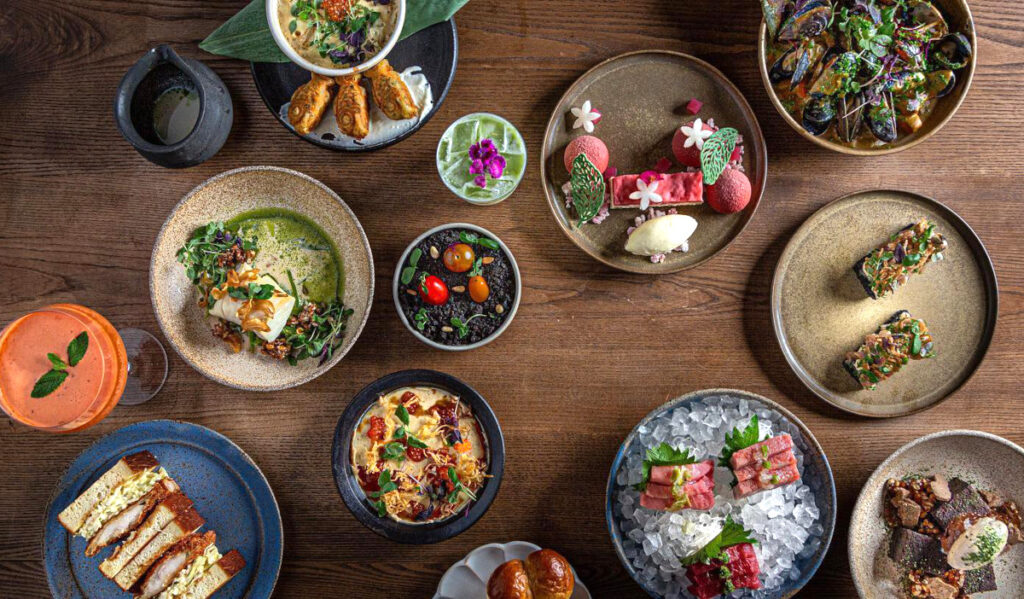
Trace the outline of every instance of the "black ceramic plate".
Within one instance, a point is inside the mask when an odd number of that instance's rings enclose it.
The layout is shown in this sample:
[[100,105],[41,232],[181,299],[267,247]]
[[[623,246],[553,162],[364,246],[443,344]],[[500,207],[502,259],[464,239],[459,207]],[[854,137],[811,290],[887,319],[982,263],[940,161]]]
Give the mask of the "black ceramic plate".
[[[335,431],[332,453],[332,470],[337,488],[346,506],[361,523],[374,532],[396,542],[412,544],[428,544],[446,540],[464,532],[484,515],[497,495],[503,474],[505,455],[504,439],[496,417],[488,404],[478,392],[453,376],[432,370],[406,370],[387,375],[375,381],[357,393],[341,417]],[[400,523],[392,519],[379,517],[360,487],[356,473],[352,470],[350,457],[352,434],[365,412],[382,395],[407,386],[430,386],[448,391],[470,406],[479,423],[487,442],[488,478],[476,501],[470,504],[468,511],[439,522],[413,525]]]
[[[373,151],[392,145],[412,135],[428,122],[444,101],[455,77],[458,55],[458,38],[454,19],[429,27],[398,43],[386,58],[399,73],[411,66],[419,66],[429,82],[433,93],[433,107],[411,128],[395,136],[369,144],[352,145],[343,143],[328,134],[323,138],[315,134],[299,135],[281,115],[281,107],[290,101],[292,95],[299,86],[309,81],[310,73],[294,63],[252,63],[251,68],[256,87],[266,105],[277,120],[292,133],[309,142],[328,149],[349,152]],[[323,118],[334,118],[330,113]]]

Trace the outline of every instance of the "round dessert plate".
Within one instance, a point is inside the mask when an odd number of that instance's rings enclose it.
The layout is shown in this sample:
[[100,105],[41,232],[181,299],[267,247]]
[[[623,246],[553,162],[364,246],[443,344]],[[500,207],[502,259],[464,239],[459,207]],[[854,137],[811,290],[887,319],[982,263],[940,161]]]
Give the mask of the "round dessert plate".
[[[764,140],[754,113],[740,91],[716,68],[692,56],[668,51],[639,51],[612,58],[594,67],[575,82],[558,102],[547,125],[541,153],[541,178],[549,206],[562,231],[581,249],[596,259],[617,269],[644,274],[665,274],[698,266],[725,249],[742,231],[755,213],[764,189],[767,172],[767,158]],[[625,252],[626,232],[640,214],[639,210],[616,209],[600,224],[587,223],[578,228],[574,210],[566,207],[562,186],[570,180],[563,161],[565,149],[570,140],[582,134],[582,129],[574,129],[570,110],[588,100],[603,115],[592,134],[604,141],[610,152],[610,165],[620,174],[640,173],[652,169],[661,158],[673,158],[671,143],[674,132],[687,121],[696,118],[684,108],[692,98],[704,103],[697,116],[706,122],[712,118],[718,127],[733,127],[740,132],[745,150],[742,163],[752,187],[751,201],[743,211],[729,215],[719,214],[706,205],[679,208],[679,213],[692,216],[699,224],[689,243],[689,252],[671,252],[662,263],[653,263],[646,257]],[[642,91],[623,94],[626,89]],[[673,159],[673,171],[680,169]]]
[[[1003,498],[1020,503],[1024,500],[1024,479],[1017,474],[1024,469],[1024,449],[1008,440],[985,432],[966,430],[950,430],[927,435],[911,442],[894,452],[873,473],[865,484],[853,509],[849,532],[849,563],[854,585],[862,599],[887,599],[898,596],[902,586],[898,569],[888,555],[889,536],[883,517],[883,495],[885,483],[890,478],[900,479],[908,475],[925,476],[940,474],[948,479],[958,477],[968,481],[980,488],[997,490]],[[974,595],[988,599],[1008,599],[1020,597],[1020,589],[1024,588],[1024,550],[1016,546],[998,557],[994,565],[998,590]]]
[[[707,428],[747,426],[751,415],[757,415],[762,425],[772,423],[773,434],[787,433],[791,435],[803,486],[796,493],[796,499],[781,499],[786,493],[762,492],[734,502],[731,515],[742,519],[747,508],[772,496],[777,507],[762,508],[765,529],[779,530],[781,526],[802,528],[808,532],[802,549],[791,558],[792,567],[780,571],[781,582],[771,590],[756,591],[755,596],[767,599],[791,599],[813,578],[826,554],[834,532],[836,520],[836,490],[832,471],[824,451],[811,432],[796,416],[774,401],[746,391],[727,389],[708,389],[689,393],[665,403],[646,415],[627,436],[614,458],[606,488],[605,516],[613,545],[620,560],[631,577],[652,597],[659,599],[667,595],[654,586],[660,584],[677,589],[685,588],[689,583],[681,569],[666,583],[657,572],[648,578],[636,563],[647,550],[635,536],[643,537],[643,531],[629,513],[645,511],[652,521],[658,517],[676,518],[681,514],[701,513],[686,510],[672,514],[639,508],[632,485],[639,471],[646,449],[658,444],[658,439],[678,448],[696,448],[710,443],[720,449],[724,435],[718,437]],[[715,471],[715,496],[731,495],[732,474],[725,468],[717,467]],[[760,554],[762,584],[765,579],[765,560],[775,556],[766,555],[763,540],[756,549]],[[688,418],[690,432],[682,431],[675,419]],[[718,459],[717,455],[703,455],[698,449],[696,459]],[[781,505],[786,501],[793,502],[792,508]],[[627,496],[630,500],[629,505],[622,499]],[[720,414],[714,422],[712,414]],[[711,512],[718,514],[718,505]],[[808,506],[812,498],[813,509]],[[802,515],[797,517],[797,507]]]
[[[251,70],[258,92],[274,117],[288,130],[302,139],[321,147],[344,152],[361,152],[381,149],[408,138],[428,122],[444,102],[454,80],[458,57],[458,38],[454,19],[428,27],[397,43],[386,59],[399,74],[412,67],[420,67],[409,74],[425,76],[431,91],[431,101],[413,125],[393,127],[390,133],[377,138],[372,132],[367,141],[358,141],[337,134],[334,123],[333,100],[326,110],[319,130],[306,135],[298,134],[288,121],[286,105],[297,88],[310,80],[310,73],[295,63],[251,63]],[[372,121],[384,118],[373,103],[372,95],[368,93]]]
[[[492,543],[481,546],[473,550],[463,559],[456,563],[443,575],[433,599],[460,599],[470,597],[485,597],[487,581],[498,566],[514,559],[524,560],[530,553],[542,549],[538,545],[520,540],[507,543]],[[591,599],[591,594],[573,568],[576,583],[570,599]]]
[[[300,385],[319,376],[338,363],[352,347],[365,325],[373,300],[374,277],[373,262],[368,240],[356,216],[340,197],[324,184],[302,173],[278,167],[252,166],[222,173],[199,185],[182,199],[169,216],[156,240],[150,267],[150,292],[157,320],[166,338],[181,357],[202,374],[223,385],[251,391],[273,391]],[[177,252],[197,228],[216,221],[226,221],[245,212],[264,208],[283,208],[302,214],[317,224],[335,245],[341,258],[344,277],[343,303],[354,311],[348,321],[344,341],[329,360],[321,366],[316,359],[303,360],[293,367],[286,361],[244,351],[233,354],[228,346],[211,334],[210,325],[197,303],[198,294],[176,257]]]
[[[504,471],[505,447],[501,428],[493,411],[483,397],[469,385],[450,375],[432,370],[406,370],[387,375],[366,386],[355,395],[340,418],[335,431],[332,452],[332,471],[336,486],[345,504],[359,522],[374,532],[393,541],[410,544],[429,544],[446,540],[464,532],[485,514],[497,495]],[[387,517],[380,517],[367,498],[352,467],[351,450],[353,433],[366,412],[381,396],[401,388],[417,386],[433,387],[447,391],[469,405],[480,426],[487,445],[487,480],[476,501],[469,504],[468,510],[444,520],[419,524],[406,524]]]
[[[774,331],[787,361],[801,381],[820,398],[845,411],[869,417],[892,417],[906,415],[938,404],[964,385],[980,364],[990,344],[998,313],[998,291],[994,267],[981,241],[965,221],[946,206],[930,198],[903,191],[874,190],[857,193],[838,199],[818,210],[793,234],[776,267],[771,293],[771,311]],[[932,263],[889,296],[875,301],[866,294],[853,269],[853,265],[899,230],[926,217],[949,242],[941,261]],[[868,392],[842,367],[847,352],[856,351],[867,336],[901,309],[924,321],[933,336],[936,355],[929,359],[915,360]]]
[[91,558],[85,556],[86,541],[82,538],[70,535],[57,519],[58,514],[124,455],[149,450],[193,502],[196,510],[206,521],[202,530],[216,531],[216,545],[222,554],[236,548],[246,561],[245,567],[216,594],[219,599],[259,599],[271,597],[282,564],[283,530],[279,508],[268,482],[251,458],[225,436],[199,425],[169,420],[154,420],[126,426],[102,437],[77,457],[60,480],[47,507],[43,541],[44,565],[52,597],[80,599],[132,598],[132,593],[122,593],[115,582],[104,577],[97,566],[114,551],[110,546]]

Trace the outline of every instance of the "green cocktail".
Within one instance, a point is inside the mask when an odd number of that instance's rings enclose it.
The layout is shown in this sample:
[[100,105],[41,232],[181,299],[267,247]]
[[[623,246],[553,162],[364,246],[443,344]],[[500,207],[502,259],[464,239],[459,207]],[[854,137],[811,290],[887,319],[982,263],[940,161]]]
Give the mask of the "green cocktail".
[[473,113],[458,119],[446,130],[438,145],[436,161],[440,177],[451,191],[461,198],[471,203],[485,205],[498,203],[511,195],[519,185],[526,167],[526,153],[525,144],[519,131],[508,121],[496,115],[488,113]]

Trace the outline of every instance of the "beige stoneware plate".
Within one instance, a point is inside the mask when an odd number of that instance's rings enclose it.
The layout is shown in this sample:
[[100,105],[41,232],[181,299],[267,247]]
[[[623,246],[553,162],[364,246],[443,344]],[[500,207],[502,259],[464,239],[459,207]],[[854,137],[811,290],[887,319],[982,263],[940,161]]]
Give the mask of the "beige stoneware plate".
[[[891,417],[909,414],[933,406],[948,397],[965,383],[983,360],[994,331],[998,309],[998,289],[993,265],[980,239],[956,213],[935,200],[907,192],[878,190],[861,192],[834,201],[813,214],[794,234],[776,266],[771,295],[771,310],[774,330],[785,357],[801,381],[820,398],[847,412],[873,417]],[[852,268],[856,262],[898,230],[923,218],[931,219],[950,244],[942,261],[931,263],[895,293],[879,301],[867,297]],[[842,368],[846,353],[857,349],[865,338],[896,312],[904,309],[925,322],[934,336],[936,357],[914,361],[872,391],[866,391]]]
[[[278,167],[252,166],[225,172],[206,181],[188,193],[174,209],[157,237],[153,252],[150,271],[150,292],[158,322],[165,336],[180,356],[202,374],[226,386],[255,391],[273,391],[297,386],[321,375],[340,361],[351,348],[365,325],[373,299],[374,271],[369,243],[356,216],[338,195],[322,183],[302,173]],[[232,353],[224,343],[213,336],[197,302],[197,295],[175,255],[195,229],[213,221],[226,221],[246,211],[269,207],[285,208],[304,215],[320,226],[335,244],[341,257],[344,275],[343,302],[353,310],[343,343],[328,362],[318,368],[316,358],[303,361],[296,366],[248,352]]]
[[[596,259],[617,269],[644,274],[666,274],[694,267],[705,262],[727,247],[744,229],[756,210],[763,192],[767,173],[767,159],[764,140],[754,113],[740,91],[719,71],[709,64],[689,55],[666,51],[641,51],[618,56],[597,65],[577,80],[559,101],[548,123],[542,148],[541,177],[549,206],[562,230],[577,246]],[[673,159],[671,143],[675,130],[694,117],[684,109],[691,97],[700,100],[704,104],[698,115],[704,122],[712,117],[718,127],[734,127],[742,136],[745,148],[743,165],[752,187],[751,203],[742,211],[731,215],[718,214],[706,205],[680,208],[680,213],[692,216],[698,221],[698,228],[689,242],[690,252],[670,254],[661,264],[654,264],[647,258],[625,252],[626,231],[640,211],[617,209],[600,225],[586,224],[577,229],[573,211],[566,209],[562,186],[570,179],[563,162],[564,150],[571,139],[585,134],[582,129],[574,129],[570,109],[588,100],[603,115],[593,134],[607,144],[610,155],[609,167],[617,167],[619,174],[639,173],[651,169],[663,157]],[[673,160],[673,172],[681,169]]]
[[[1005,439],[985,432],[965,430],[951,430],[924,436],[897,450],[876,469],[862,489],[852,514],[848,545],[849,563],[854,583],[860,597],[864,599],[891,599],[899,596],[899,573],[888,556],[888,536],[882,514],[883,491],[886,480],[906,476],[944,474],[947,478],[958,476],[980,487],[997,491],[1004,497],[1019,503],[1024,502],[1024,449]],[[1024,547],[1014,547],[997,558],[994,566],[999,590],[972,595],[978,599],[1018,599],[1024,586]]]

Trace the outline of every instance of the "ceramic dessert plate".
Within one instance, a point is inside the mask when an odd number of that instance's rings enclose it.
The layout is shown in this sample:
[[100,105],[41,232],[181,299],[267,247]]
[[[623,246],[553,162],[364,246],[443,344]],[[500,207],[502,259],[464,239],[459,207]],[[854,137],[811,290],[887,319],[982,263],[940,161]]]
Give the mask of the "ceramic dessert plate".
[[[442,578],[433,599],[459,599],[469,597],[485,597],[487,581],[498,566],[514,559],[524,560],[529,554],[541,549],[538,545],[520,540],[507,543],[492,543],[481,546],[473,550],[464,558],[448,569]],[[590,593],[573,568],[576,582],[570,599],[592,599]]]
[[[605,516],[613,545],[626,571],[652,598],[681,597],[692,580],[679,562],[706,545],[718,532],[727,513],[746,530],[754,541],[760,570],[757,578],[762,588],[750,596],[772,599],[790,599],[813,577],[828,550],[836,524],[836,494],[834,478],[827,457],[809,429],[796,416],[772,400],[742,390],[710,389],[692,392],[665,403],[646,415],[625,439],[614,458],[606,488]],[[678,511],[657,511],[643,506],[637,489],[646,452],[664,443],[677,451],[689,450],[696,461],[715,460],[710,473],[714,503],[708,510],[682,508]],[[748,426],[754,416],[758,417],[761,438],[772,436],[789,435],[799,479],[783,486],[734,499],[733,472],[717,463],[727,434]],[[698,484],[701,479],[694,479],[682,485]]]
[[[695,267],[721,252],[742,232],[758,207],[767,175],[767,159],[764,141],[754,113],[741,93],[722,73],[704,61],[685,54],[663,51],[642,51],[614,57],[594,67],[575,82],[558,102],[547,125],[542,148],[541,177],[549,207],[563,232],[587,254],[616,269],[645,274],[664,274]],[[678,212],[696,219],[698,226],[689,241],[689,251],[669,253],[663,262],[653,263],[650,258],[626,252],[627,231],[640,211],[614,208],[601,224],[586,223],[578,227],[575,209],[567,207],[563,186],[571,179],[563,161],[568,142],[584,134],[582,129],[574,129],[573,108],[580,108],[586,101],[601,115],[591,135],[600,138],[609,150],[609,167],[617,169],[618,174],[638,174],[654,169],[660,159],[673,159],[672,139],[678,129],[696,116],[706,123],[711,118],[717,127],[737,129],[745,151],[741,163],[750,182],[751,196],[744,210],[731,214],[719,214],[706,205],[678,207]],[[703,104],[695,116],[686,107],[693,98]],[[682,169],[674,160],[671,173]],[[655,203],[653,208],[667,209]],[[623,94],[626,89],[637,92]]]
[[[907,192],[875,190],[853,194],[830,203],[811,216],[794,234],[776,266],[771,295],[772,324],[784,355],[800,380],[819,397],[845,411],[872,417],[903,416],[939,403],[965,384],[983,360],[995,327],[998,309],[998,292],[994,267],[980,239],[956,213],[935,200]],[[940,261],[930,263],[892,293],[876,301],[867,295],[852,266],[904,227],[927,218],[948,243]],[[873,390],[865,390],[843,367],[847,353],[856,351],[867,338],[900,309],[925,322],[934,340],[934,357],[911,361]]]
[[298,134],[287,119],[287,106],[297,88],[310,81],[310,73],[295,63],[252,63],[251,70],[258,92],[273,115],[286,129],[303,139],[318,146],[334,150],[350,152],[372,151],[386,147],[405,139],[426,125],[443,103],[454,80],[458,57],[458,37],[454,19],[428,27],[397,43],[386,59],[398,73],[406,72],[405,82],[422,83],[424,79],[429,85],[429,94],[425,95],[421,86],[409,87],[421,109],[420,115],[414,120],[397,122],[387,120],[369,97],[372,127],[370,136],[360,142],[339,134],[333,111],[333,102],[329,105],[318,128],[306,135]]
[[[322,183],[296,171],[275,167],[256,166],[225,172],[206,181],[186,195],[172,212],[158,236],[153,251],[150,272],[150,293],[158,322],[166,338],[182,358],[202,374],[222,384],[246,390],[269,391],[293,387],[318,377],[339,362],[355,343],[368,317],[373,297],[373,264],[369,243],[356,216],[338,195]],[[295,213],[316,225],[336,252],[340,268],[341,302],[353,311],[348,318],[344,334],[330,358],[323,361],[314,357],[298,361],[296,365],[245,349],[236,353],[223,341],[213,335],[211,320],[198,304],[201,295],[175,255],[196,230],[213,222],[223,222],[245,215],[273,209]]]
[[279,508],[268,482],[254,462],[233,442],[217,432],[195,424],[166,420],[155,420],[129,425],[102,437],[75,459],[60,480],[47,507],[43,544],[45,569],[52,596],[77,599],[130,598],[131,593],[121,593],[116,583],[103,576],[97,566],[114,551],[109,546],[92,558],[84,556],[86,543],[83,538],[70,535],[57,519],[58,514],[123,456],[145,450],[152,453],[194,503],[195,509],[206,520],[203,529],[217,532],[216,545],[223,551],[238,549],[247,564],[215,597],[227,599],[265,599],[271,597],[282,562],[283,548],[283,530]]
[[[861,599],[887,599],[899,596],[900,574],[894,562],[888,557],[889,535],[883,516],[883,492],[887,480],[915,476],[943,475],[947,480],[957,477],[969,482],[979,489],[996,489],[1002,498],[1020,503],[1024,498],[1024,480],[1018,475],[1024,468],[1024,449],[1008,440],[985,432],[966,430],[950,430],[927,435],[911,442],[896,451],[877,468],[865,484],[853,509],[849,537],[849,563],[854,583]],[[1018,547],[1012,547],[996,559],[994,567],[998,590],[972,595],[981,599],[1009,599],[1019,597],[1024,584],[1024,552]]]

